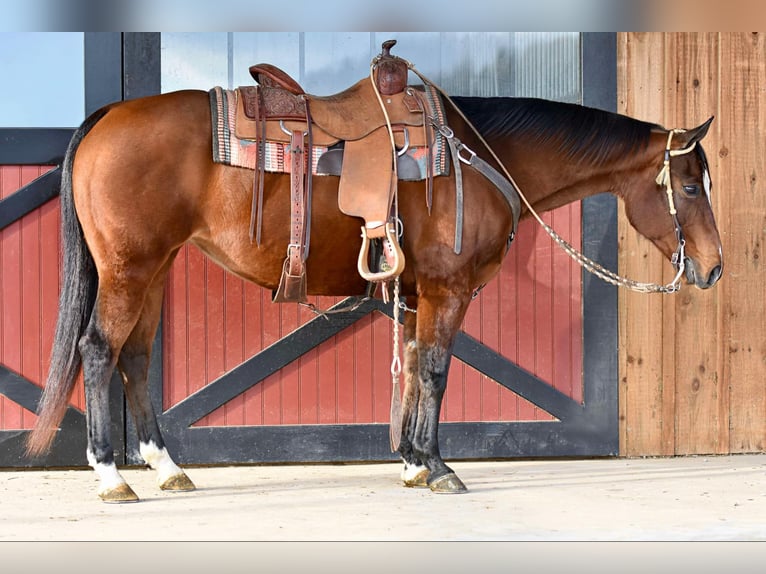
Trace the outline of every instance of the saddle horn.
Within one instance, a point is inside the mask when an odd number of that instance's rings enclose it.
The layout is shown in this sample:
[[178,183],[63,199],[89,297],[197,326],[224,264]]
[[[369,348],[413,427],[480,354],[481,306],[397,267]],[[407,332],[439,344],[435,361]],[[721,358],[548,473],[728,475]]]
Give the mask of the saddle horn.
[[381,54],[377,57],[377,61],[375,65],[377,87],[381,95],[387,96],[400,93],[406,88],[408,76],[408,63],[404,60],[396,56],[391,55],[390,50],[396,43],[395,39],[383,41]]

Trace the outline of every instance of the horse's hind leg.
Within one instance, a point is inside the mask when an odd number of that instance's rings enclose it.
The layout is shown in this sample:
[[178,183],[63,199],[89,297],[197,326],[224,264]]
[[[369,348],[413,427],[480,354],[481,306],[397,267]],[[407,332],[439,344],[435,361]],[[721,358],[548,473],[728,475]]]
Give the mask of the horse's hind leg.
[[419,386],[417,345],[416,336],[416,325],[417,317],[415,313],[406,312],[404,316],[403,343],[404,360],[403,365],[404,380],[405,384],[402,405],[402,433],[400,445],[398,449],[404,464],[401,474],[401,478],[405,486],[412,487],[427,487],[428,470],[416,455],[414,451],[411,439],[414,435],[418,412]]
[[194,490],[195,486],[185,473],[175,463],[167,452],[150,398],[148,387],[148,372],[153,340],[160,319],[165,273],[161,273],[148,293],[138,322],[123,347],[119,357],[118,366],[123,378],[125,392],[130,411],[134,418],[141,456],[150,467],[157,471],[157,481],[161,489],[171,491],[187,491]]
[[86,405],[86,416],[88,440],[87,459],[96,472],[100,480],[98,494],[105,502],[134,502],[139,499],[117,470],[110,434],[111,420],[109,409],[109,383],[124,339],[133,327],[137,312],[130,308],[141,309],[141,299],[133,297],[123,298],[117,292],[105,287],[108,283],[101,281],[93,312],[86,329],[78,344],[83,369]]
[[419,390],[417,401],[417,414],[414,426],[410,420],[408,431],[414,455],[429,471],[427,483],[432,491],[440,493],[458,493],[468,490],[452,469],[447,466],[441,456],[438,441],[438,427],[442,400],[446,388],[448,372],[451,360],[453,343],[470,301],[470,293],[463,296],[440,292],[433,294],[420,294],[417,315],[417,347]]

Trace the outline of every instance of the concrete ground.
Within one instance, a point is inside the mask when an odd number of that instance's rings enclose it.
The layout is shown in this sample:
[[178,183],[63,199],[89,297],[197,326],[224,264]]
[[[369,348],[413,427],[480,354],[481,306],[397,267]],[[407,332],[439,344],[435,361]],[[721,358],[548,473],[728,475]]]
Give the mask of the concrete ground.
[[155,473],[147,469],[124,469],[123,475],[142,500],[138,504],[108,505],[96,498],[96,474],[89,470],[0,471],[0,541],[570,541],[631,541],[766,540],[766,454],[648,459],[546,460],[489,462],[455,462],[451,464],[470,490],[463,495],[436,495],[425,489],[407,489],[399,481],[400,464],[216,467],[186,469],[199,490],[186,493],[164,493],[155,486]]

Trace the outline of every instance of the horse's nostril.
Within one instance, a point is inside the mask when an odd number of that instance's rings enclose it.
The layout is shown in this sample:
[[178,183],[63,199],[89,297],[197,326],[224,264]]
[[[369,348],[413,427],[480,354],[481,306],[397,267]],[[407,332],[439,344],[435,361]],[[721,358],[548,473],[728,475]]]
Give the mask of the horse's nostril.
[[720,265],[715,266],[710,272],[707,283],[710,286],[714,285],[718,281],[721,276],[722,272],[722,266]]

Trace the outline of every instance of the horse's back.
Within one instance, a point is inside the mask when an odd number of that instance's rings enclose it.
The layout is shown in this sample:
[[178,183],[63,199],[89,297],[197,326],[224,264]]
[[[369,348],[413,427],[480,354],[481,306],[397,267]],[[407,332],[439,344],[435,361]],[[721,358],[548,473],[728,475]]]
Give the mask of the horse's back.
[[86,148],[99,148],[103,154],[120,151],[120,160],[136,159],[141,160],[152,152],[158,156],[150,158],[156,161],[168,156],[168,152],[179,152],[190,146],[194,148],[209,145],[211,137],[210,128],[210,112],[207,93],[199,90],[186,90],[114,103],[105,107],[107,111],[83,139],[77,154],[82,154]]

